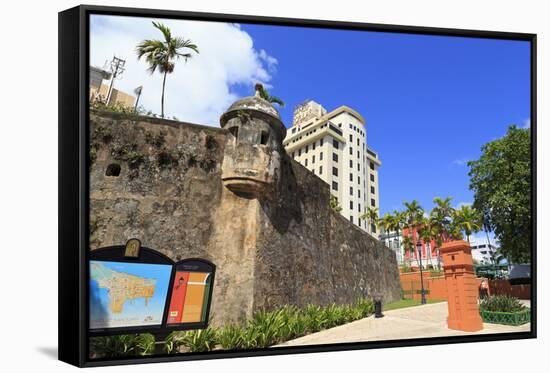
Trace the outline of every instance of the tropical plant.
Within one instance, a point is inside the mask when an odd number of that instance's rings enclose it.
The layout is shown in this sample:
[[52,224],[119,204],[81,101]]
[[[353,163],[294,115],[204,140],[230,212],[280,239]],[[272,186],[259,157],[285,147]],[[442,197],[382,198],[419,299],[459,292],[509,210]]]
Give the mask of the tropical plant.
[[359,217],[361,219],[366,220],[372,225],[379,227],[379,209],[375,207],[373,209],[372,207],[368,207],[366,212]]
[[130,334],[128,335],[107,336],[101,337],[94,337],[90,339],[90,353],[96,357],[106,358],[130,356],[135,356],[148,355],[154,352],[154,337],[150,334]]
[[138,60],[144,57],[149,66],[148,70],[152,75],[157,70],[163,75],[163,79],[161,101],[161,117],[164,118],[164,101],[166,81],[167,74],[174,72],[175,60],[182,58],[186,61],[192,57],[192,53],[181,52],[181,50],[186,49],[199,54],[198,47],[190,40],[179,37],[172,36],[170,29],[161,23],[152,22],[153,26],[159,30],[163,34],[164,40],[154,40],[148,39],[143,41],[137,45],[136,50]]
[[482,227],[482,217],[481,213],[469,205],[462,205],[460,208],[454,211],[453,221],[456,226],[463,231],[467,238],[467,241],[470,242],[470,237],[471,235],[480,231]]
[[442,243],[451,237],[452,218],[454,214],[454,209],[451,205],[452,198],[450,197],[443,199],[439,197],[435,197],[433,201],[436,206],[431,210],[430,215],[431,225],[433,226],[434,234],[433,238],[436,246],[437,264],[438,271],[441,269],[441,259],[440,250]]
[[329,205],[332,210],[338,213],[339,213],[342,211],[342,207],[339,203],[337,197],[331,194],[329,200]]
[[513,297],[500,295],[496,295],[485,298],[481,301],[479,307],[480,311],[501,312],[519,312],[525,310],[526,308],[518,299]]
[[211,351],[216,345],[216,333],[214,329],[210,328],[205,329],[193,330],[182,333],[175,337],[175,342],[176,346],[182,346],[189,352],[200,352]]
[[406,246],[407,251],[414,253],[415,242],[414,231],[422,222],[424,214],[424,210],[416,200],[409,202],[404,202],[405,209],[404,214],[404,221],[408,229],[408,240]]
[[258,83],[255,86],[256,91],[258,92],[260,97],[265,100],[272,104],[275,103],[284,108],[285,104],[280,98],[270,95],[268,91],[264,88],[262,84]]
[[[426,252],[430,252],[430,255],[428,255],[429,266],[433,269],[433,264],[431,260],[431,242],[437,238],[439,232],[437,227],[430,218],[422,218],[418,227],[418,238],[423,241],[425,246]],[[421,253],[418,254],[421,255]]]
[[242,348],[243,342],[242,328],[240,326],[233,324],[229,324],[217,331],[216,338],[219,345],[223,348],[229,350],[233,350]]
[[470,181],[470,189],[474,191],[474,207],[482,212],[484,225],[488,231],[494,231],[496,237],[499,242],[505,256],[514,262],[521,263],[530,261],[532,242],[532,224],[531,193],[532,189],[531,176],[531,138],[530,129],[519,128],[512,124],[504,137],[486,144],[481,148],[482,154],[478,160],[468,162]]
[[394,224],[394,216],[389,213],[386,213],[380,218],[379,223],[380,227],[383,229],[386,234],[386,246],[390,246],[389,242],[390,240],[389,233],[393,230]]

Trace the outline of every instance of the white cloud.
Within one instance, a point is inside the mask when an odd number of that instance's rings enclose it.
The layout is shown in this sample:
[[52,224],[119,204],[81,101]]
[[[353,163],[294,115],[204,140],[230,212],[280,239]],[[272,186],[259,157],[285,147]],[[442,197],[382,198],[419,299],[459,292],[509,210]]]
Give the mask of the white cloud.
[[530,128],[531,126],[531,120],[532,119],[528,118],[523,121],[523,125],[520,127],[525,129],[527,128]]
[[456,159],[452,161],[452,164],[458,166],[462,166],[466,165],[468,161],[470,161],[471,160],[467,158],[463,158],[461,159]]
[[[182,121],[219,126],[219,116],[238,98],[234,90],[235,85],[248,85],[251,91],[253,83],[262,82],[268,86],[277,65],[277,59],[271,56],[265,50],[255,51],[252,37],[235,24],[193,21],[171,20],[159,20],[171,29],[173,35],[192,40],[199,48],[200,54],[196,54],[186,62],[182,60],[177,61],[174,72],[167,77],[165,96],[165,116],[170,117],[175,116]],[[151,23],[154,19],[145,18],[93,15],[90,37],[90,64],[101,67],[115,55],[126,60],[125,71],[120,80],[115,81],[115,87],[131,94],[136,87],[143,85],[143,92],[139,102],[147,109],[160,114],[160,99],[162,87],[162,76],[158,72],[151,76],[146,70],[148,65],[142,60],[138,62],[135,50],[136,45],[144,39],[162,39],[162,34]]]

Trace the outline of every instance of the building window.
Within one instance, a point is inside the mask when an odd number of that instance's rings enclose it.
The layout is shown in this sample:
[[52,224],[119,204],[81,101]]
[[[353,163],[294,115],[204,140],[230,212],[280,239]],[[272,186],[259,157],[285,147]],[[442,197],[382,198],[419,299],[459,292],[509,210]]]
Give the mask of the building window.
[[361,191],[362,190],[358,189],[358,197],[361,198]]
[[353,181],[353,174],[350,173],[349,176],[349,180],[352,181]]
[[361,139],[357,138],[357,146],[360,146],[360,140]]
[[334,168],[333,166],[332,173],[334,176],[338,176],[338,170],[335,166]]
[[320,156],[320,160],[323,160],[323,154],[321,151]]
[[323,146],[323,140],[325,139],[321,138],[320,141],[320,146]]
[[369,165],[371,170],[375,170],[375,166],[373,162],[369,162]]
[[353,137],[351,133],[349,136],[349,141],[352,142],[353,141]]
[[335,153],[333,153],[333,161],[338,162],[338,155]]
[[306,145],[305,152],[307,154],[309,150],[309,145]]
[[353,197],[353,187],[350,187],[350,193],[349,191],[351,197],[352,195]]
[[292,154],[292,158],[294,159],[296,154],[294,151]]
[[362,184],[360,182],[360,178],[359,175],[357,181],[358,185]]
[[349,206],[350,210],[353,210],[353,201],[350,201],[349,205],[350,207]]
[[349,124],[349,128],[352,129],[352,124]]
[[305,166],[308,166],[308,160],[306,157],[305,162]]
[[299,149],[298,154],[298,156],[301,156],[301,152],[302,154],[301,149]]
[[336,150],[337,149],[339,148],[339,144],[337,140],[333,139],[333,146]]
[[353,153],[353,149],[351,146],[349,149],[349,154],[352,155]]
[[370,181],[374,182],[375,180],[375,178],[373,174],[370,174]]
[[360,159],[360,153],[361,152],[357,151],[357,158]]
[[360,164],[358,161],[357,166],[357,170],[360,171]]
[[376,203],[375,204],[375,199],[372,199],[371,197],[371,202],[370,202],[372,207],[375,207]]
[[334,181],[332,181],[332,189],[336,191],[338,190],[338,183]]
[[350,216],[350,222],[353,223],[353,216]]
[[360,214],[361,210],[361,204],[358,204],[358,211]]
[[313,155],[312,158],[312,164],[315,163],[315,155]]
[[373,194],[375,194],[375,187],[373,186],[370,187],[370,192]]
[[313,142],[313,143],[312,147],[314,151],[316,148],[316,142]]
[[376,233],[376,226],[375,224],[371,224],[371,229],[372,233]]
[[320,166],[319,169],[319,175],[322,175],[322,166]]
[[349,167],[352,168],[353,168],[353,162],[350,158],[349,163]]

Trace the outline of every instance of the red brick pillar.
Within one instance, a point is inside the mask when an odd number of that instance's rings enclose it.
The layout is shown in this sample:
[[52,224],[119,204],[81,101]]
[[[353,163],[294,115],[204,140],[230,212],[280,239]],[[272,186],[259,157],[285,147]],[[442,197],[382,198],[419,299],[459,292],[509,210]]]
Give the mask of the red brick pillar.
[[451,329],[467,331],[477,331],[483,329],[483,325],[482,320],[479,314],[477,299],[478,299],[478,287],[473,267],[473,263],[471,253],[471,248],[467,242],[462,240],[449,242],[443,244],[440,251],[442,256],[446,285],[448,296],[448,327]]

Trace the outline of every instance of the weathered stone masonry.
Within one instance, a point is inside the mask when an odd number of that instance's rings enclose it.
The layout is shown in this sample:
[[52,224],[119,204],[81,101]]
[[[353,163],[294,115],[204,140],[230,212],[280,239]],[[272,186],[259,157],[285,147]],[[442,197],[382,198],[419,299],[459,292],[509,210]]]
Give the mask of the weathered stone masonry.
[[[248,319],[255,310],[275,308],[285,304],[303,305],[308,304],[352,303],[359,297],[368,297],[376,293],[383,294],[385,301],[397,300],[400,295],[398,268],[393,252],[330,209],[328,201],[330,193],[328,185],[290,158],[279,145],[281,135],[271,113],[250,112],[252,116],[243,115],[243,105],[238,105],[222,116],[223,129],[159,119],[112,113],[91,112],[90,129],[91,154],[90,209],[91,249],[122,244],[129,238],[139,238],[143,245],[162,252],[175,260],[194,257],[206,258],[217,265],[211,314],[215,325]],[[239,127],[240,136],[232,127]]]

